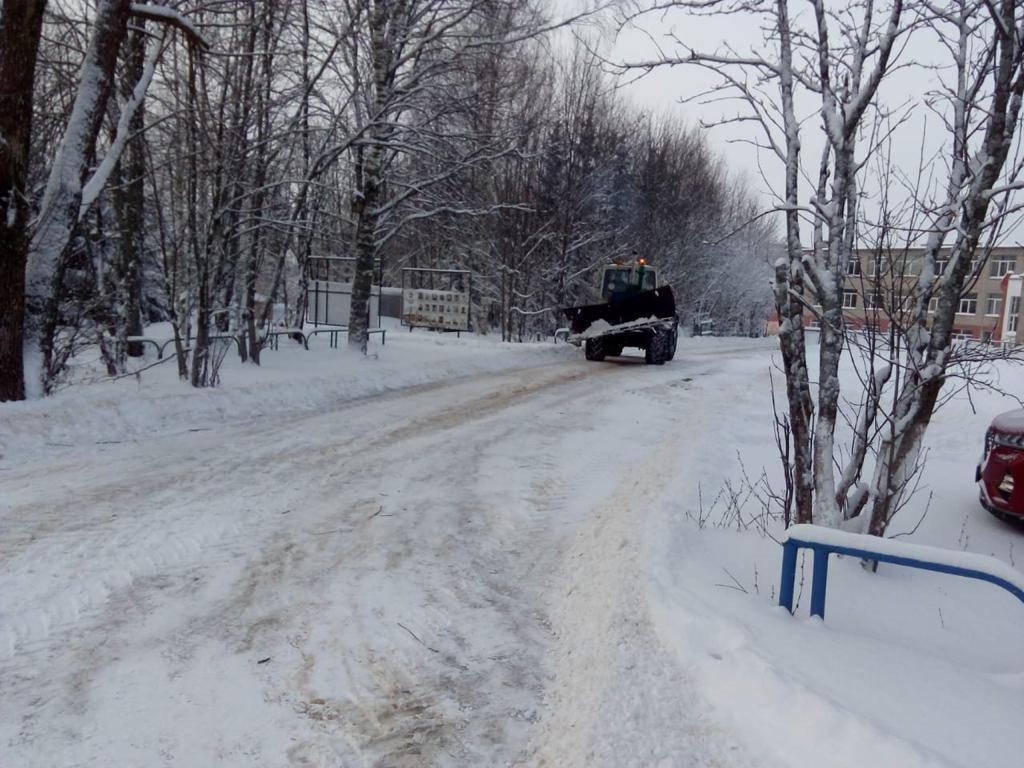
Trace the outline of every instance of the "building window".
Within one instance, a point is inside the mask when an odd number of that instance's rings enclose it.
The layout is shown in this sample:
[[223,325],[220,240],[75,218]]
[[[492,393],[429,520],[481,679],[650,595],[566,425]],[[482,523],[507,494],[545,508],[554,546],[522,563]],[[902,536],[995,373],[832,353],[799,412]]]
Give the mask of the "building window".
[[1020,296],[1012,297],[1010,305],[1010,315],[1008,323],[1008,331],[1011,332],[1016,333],[1018,327],[1020,303]]
[[928,313],[935,313],[937,310],[939,301],[938,297],[930,297],[928,305]]
[[883,266],[881,257],[874,257],[869,260],[869,268],[868,277],[875,277],[879,275]]
[[865,309],[878,309],[883,308],[882,297],[878,292],[865,293]]
[[978,302],[976,293],[970,293],[961,297],[958,308],[958,314],[967,315],[973,315],[977,313],[977,306]]
[[997,259],[990,262],[990,277],[994,279],[1002,278],[1005,274],[1013,273],[1016,269],[1016,259]]
[[861,264],[858,258],[854,257],[848,260],[846,274],[849,276],[857,276],[861,275]]
[[986,316],[998,316],[1001,314],[1002,306],[1002,295],[988,295],[986,302]]
[[981,338],[982,342],[987,344],[992,342],[993,332],[989,330],[984,330],[986,331],[982,331]]
[[936,276],[940,276],[944,273],[945,269],[948,264],[948,258],[937,258],[935,261],[935,272]]
[[856,308],[858,305],[856,291],[850,290],[843,290],[842,304],[843,308],[849,309]]

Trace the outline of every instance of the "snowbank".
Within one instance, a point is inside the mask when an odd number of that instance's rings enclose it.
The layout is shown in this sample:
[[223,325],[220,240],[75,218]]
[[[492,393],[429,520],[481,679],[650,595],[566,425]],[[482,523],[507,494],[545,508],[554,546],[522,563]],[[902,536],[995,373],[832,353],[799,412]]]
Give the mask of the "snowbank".
[[[389,333],[384,347],[375,338],[366,357],[343,348],[331,350],[326,335],[312,338],[306,351],[298,343],[282,339],[279,350],[263,350],[260,367],[242,364],[232,349],[223,363],[220,388],[197,390],[178,379],[173,358],[132,378],[73,385],[48,398],[0,405],[0,458],[22,457],[38,449],[125,440],[144,435],[176,433],[288,412],[311,411],[394,390],[448,380],[460,376],[539,365],[576,354],[575,348],[547,343],[511,344],[484,337],[442,335],[394,328]],[[149,351],[141,366],[157,362]]]
[[[1024,606],[1011,594],[978,581],[882,564],[877,573],[867,572],[856,558],[835,557],[830,564],[827,621],[808,618],[812,554],[802,551],[797,572],[797,616],[777,606],[784,530],[774,521],[763,534],[750,521],[759,511],[757,501],[747,499],[742,523],[727,513],[724,501],[707,514],[726,480],[738,489],[742,472],[737,453],[755,483],[762,467],[777,479],[777,458],[771,440],[771,410],[765,370],[732,369],[726,386],[720,377],[711,387],[696,379],[692,393],[714,417],[708,424],[690,424],[691,439],[703,448],[693,469],[670,479],[673,500],[661,508],[661,525],[650,530],[649,594],[658,634],[688,671],[697,691],[708,702],[710,719],[728,726],[769,765],[800,767],[925,766],[1017,768],[1024,753],[1024,668],[1019,643],[1024,634]],[[990,420],[1013,403],[992,393],[974,393],[973,402],[959,396],[937,415],[927,435],[928,458],[921,491],[896,519],[889,532],[902,537],[880,545],[900,554],[921,554],[920,544],[954,551],[945,558],[960,566],[975,567],[997,557],[1001,576],[1020,584],[1024,533],[986,514],[978,502],[973,470]],[[1013,370],[1000,371],[1004,386],[1013,387]]]

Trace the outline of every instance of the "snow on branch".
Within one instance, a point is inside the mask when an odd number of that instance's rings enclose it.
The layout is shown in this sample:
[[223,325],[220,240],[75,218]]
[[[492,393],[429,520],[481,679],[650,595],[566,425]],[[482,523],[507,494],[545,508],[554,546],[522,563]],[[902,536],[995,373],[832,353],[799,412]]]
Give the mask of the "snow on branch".
[[211,47],[210,43],[206,40],[196,26],[185,16],[175,9],[164,5],[133,3],[130,7],[130,13],[134,16],[170,25],[180,30],[193,42],[205,50]]
[[123,106],[118,122],[115,137],[103,159],[92,176],[82,189],[82,196],[79,211],[79,218],[83,217],[105,187],[109,178],[122,154],[131,132],[131,121],[143,100],[155,73],[155,67],[163,46],[163,37],[158,45],[152,47],[144,65],[142,73],[129,98]]

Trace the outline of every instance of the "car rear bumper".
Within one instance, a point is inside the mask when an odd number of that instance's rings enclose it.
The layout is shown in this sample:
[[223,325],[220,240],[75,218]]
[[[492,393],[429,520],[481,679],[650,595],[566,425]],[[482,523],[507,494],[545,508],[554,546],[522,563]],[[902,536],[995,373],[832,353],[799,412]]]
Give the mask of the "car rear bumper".
[[1015,519],[1024,523],[1024,514],[1013,510],[1005,506],[994,504],[982,486],[979,496],[979,501],[982,507],[990,513],[1002,519]]

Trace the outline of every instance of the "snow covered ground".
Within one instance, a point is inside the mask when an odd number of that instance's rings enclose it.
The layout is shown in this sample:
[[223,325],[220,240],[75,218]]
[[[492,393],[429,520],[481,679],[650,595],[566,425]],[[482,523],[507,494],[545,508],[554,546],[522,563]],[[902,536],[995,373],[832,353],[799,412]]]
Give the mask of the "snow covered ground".
[[[258,371],[227,363],[222,390],[197,393],[178,383],[166,365],[134,380],[77,387],[50,399],[0,408],[0,766],[819,766],[1018,766],[1024,751],[1023,605],[990,585],[885,567],[873,576],[848,559],[832,562],[827,623],[806,619],[806,596],[796,619],[775,606],[781,549],[768,536],[722,520],[713,498],[741,472],[774,471],[766,378],[775,348],[772,340],[684,339],[674,362],[653,368],[636,359],[594,364],[564,345],[512,345],[394,331],[367,361],[314,341],[310,352],[282,343]],[[934,497],[913,541],[990,554],[1020,567],[1024,535],[991,518],[977,506],[972,470],[989,417],[1009,405],[986,397],[956,402],[935,424],[926,481]],[[896,527],[913,528],[928,492]]]
[[[242,364],[232,346],[223,360],[220,388],[197,390],[178,380],[171,344],[161,365],[151,344],[144,347],[147,357],[134,364],[142,373],[111,382],[96,361],[87,357],[73,371],[74,380],[88,385],[67,387],[52,398],[3,405],[0,420],[0,454],[131,439],[277,414],[316,410],[398,389],[449,380],[455,377],[541,364],[564,358],[573,351],[562,344],[499,344],[485,338],[420,332],[413,334],[386,317],[386,344],[377,333],[371,339],[368,357],[347,351],[343,334],[339,349],[331,349],[328,335],[311,336],[308,351],[295,341],[280,339],[278,350],[263,350],[260,367]],[[148,327],[147,337],[159,340],[172,339],[169,323]]]
[[[749,500],[742,510],[750,529],[741,532],[721,501],[709,515],[714,496],[727,480],[737,489],[742,485],[740,459],[754,477],[764,465],[773,473],[774,451],[765,436],[771,422],[762,391],[739,389],[721,430],[729,439],[707,442],[674,496],[689,502],[664,501],[649,576],[652,611],[663,643],[672,647],[720,721],[771,764],[797,766],[1018,766],[1024,758],[1024,666],[1020,652],[1024,629],[1024,604],[993,585],[884,565],[872,576],[851,558],[831,558],[826,623],[807,618],[810,586],[810,555],[798,574],[801,608],[796,621],[777,606],[781,547],[756,530],[757,502]],[[974,393],[973,400],[958,398],[937,416],[928,437],[929,456],[920,493],[893,523],[891,534],[914,533],[899,540],[991,555],[1021,570],[1024,532],[991,517],[979,507],[973,474],[990,418],[1017,405],[990,393]],[[1024,395],[1024,376],[1018,368],[1000,370],[1003,386]],[[692,478],[701,478],[704,504],[692,495]],[[708,518],[700,535],[693,533],[702,509]],[[767,531],[780,538],[781,527],[775,524]]]

